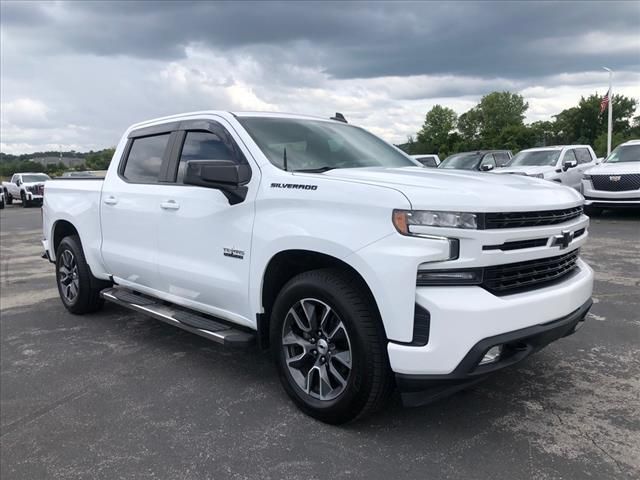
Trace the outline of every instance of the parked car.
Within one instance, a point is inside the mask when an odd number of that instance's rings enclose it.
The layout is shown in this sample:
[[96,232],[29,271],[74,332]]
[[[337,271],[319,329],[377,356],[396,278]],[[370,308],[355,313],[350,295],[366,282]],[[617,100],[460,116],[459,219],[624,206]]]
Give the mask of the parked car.
[[620,145],[599,165],[587,170],[582,179],[583,193],[588,214],[595,215],[600,214],[603,208],[640,208],[640,140],[631,140]]
[[441,161],[437,154],[421,154],[419,155],[411,155],[411,157],[419,162],[426,167],[437,168]]
[[35,204],[41,204],[44,191],[44,183],[51,178],[43,173],[15,173],[9,182],[1,182],[6,199],[6,204],[12,204],[13,200],[20,199],[24,208]]
[[548,344],[579,329],[591,304],[593,271],[580,257],[580,247],[587,241],[589,218],[582,213],[583,198],[578,192],[517,175],[487,175],[458,171],[447,174],[420,167],[396,148],[361,128],[339,121],[287,114],[259,113],[199,112],[148,121],[131,127],[122,136],[105,179],[58,179],[47,183],[43,212],[44,255],[54,262],[60,299],[69,312],[80,315],[100,309],[104,299],[229,346],[259,345],[271,349],[285,391],[304,412],[328,423],[344,423],[381,408],[395,385],[407,405],[418,405],[469,386],[488,374],[518,362]]
[[497,169],[495,173],[508,174],[519,174],[549,180],[569,186],[581,191],[582,187],[581,182],[584,171],[596,165],[597,158],[592,148],[587,145],[566,145],[535,148],[523,150],[514,156],[508,167]]
[[512,154],[510,150],[481,150],[470,152],[462,152],[451,155],[441,162],[438,168],[451,169],[457,169],[479,171],[489,171],[500,166],[506,165],[510,162]]

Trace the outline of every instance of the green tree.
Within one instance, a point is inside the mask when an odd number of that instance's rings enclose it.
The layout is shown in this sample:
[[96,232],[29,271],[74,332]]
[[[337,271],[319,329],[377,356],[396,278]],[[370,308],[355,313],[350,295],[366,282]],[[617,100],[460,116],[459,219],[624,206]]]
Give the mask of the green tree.
[[449,136],[456,127],[457,115],[451,108],[435,105],[426,115],[422,128],[417,135],[418,142],[427,148],[429,153],[438,153],[442,150],[447,150],[449,143]]
[[528,104],[521,95],[505,91],[506,92],[493,92],[483,97],[477,107],[481,114],[481,125],[480,130],[481,142],[481,146],[485,148],[496,148],[500,146],[499,140],[501,132],[507,127],[520,126],[524,125],[525,114],[528,108]]

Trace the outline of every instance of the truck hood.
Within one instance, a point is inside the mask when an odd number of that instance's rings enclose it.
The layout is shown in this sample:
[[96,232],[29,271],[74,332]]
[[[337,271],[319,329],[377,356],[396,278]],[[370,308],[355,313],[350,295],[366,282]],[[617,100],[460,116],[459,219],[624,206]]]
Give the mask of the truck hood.
[[373,167],[369,168],[338,169],[332,170],[320,175],[345,181],[360,182],[394,189],[404,194],[415,209],[481,212],[529,211],[567,208],[582,204],[584,198],[574,189],[543,180],[519,175],[497,175],[490,173],[432,169],[416,167],[392,168]]
[[496,169],[495,173],[517,174],[526,175],[549,174],[554,173],[556,167],[548,165],[546,166],[525,166],[505,167]]
[[587,170],[584,174],[595,175],[603,175],[626,174],[640,174],[640,161],[636,162],[605,163],[603,163]]

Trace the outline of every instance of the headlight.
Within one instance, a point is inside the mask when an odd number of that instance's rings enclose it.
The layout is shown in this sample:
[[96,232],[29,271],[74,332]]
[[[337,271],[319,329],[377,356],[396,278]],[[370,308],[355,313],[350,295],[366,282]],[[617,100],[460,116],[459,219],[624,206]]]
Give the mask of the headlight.
[[453,228],[474,229],[478,229],[478,215],[474,213],[437,211],[425,211],[393,210],[393,223],[398,232],[404,235],[412,235],[411,226],[418,226],[441,227]]
[[529,175],[530,177],[544,179],[544,174],[540,173],[541,174],[535,174]]

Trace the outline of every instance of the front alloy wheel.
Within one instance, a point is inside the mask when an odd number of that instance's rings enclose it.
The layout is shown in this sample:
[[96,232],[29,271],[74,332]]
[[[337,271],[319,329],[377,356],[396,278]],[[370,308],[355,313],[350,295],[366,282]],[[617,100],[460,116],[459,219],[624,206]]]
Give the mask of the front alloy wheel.
[[317,299],[305,298],[296,303],[289,311],[283,323],[282,336],[282,346],[288,370],[296,384],[305,394],[322,401],[332,400],[343,393],[349,380],[352,367],[351,344],[348,333],[341,319],[329,305]]

